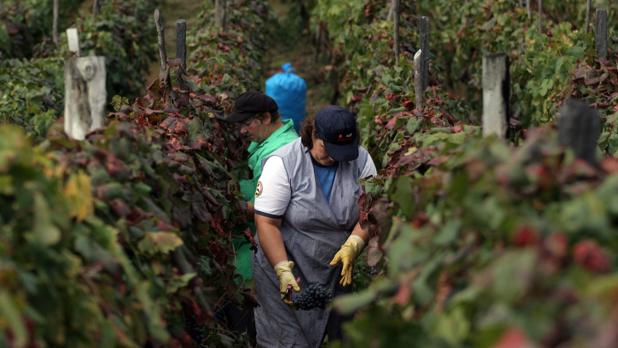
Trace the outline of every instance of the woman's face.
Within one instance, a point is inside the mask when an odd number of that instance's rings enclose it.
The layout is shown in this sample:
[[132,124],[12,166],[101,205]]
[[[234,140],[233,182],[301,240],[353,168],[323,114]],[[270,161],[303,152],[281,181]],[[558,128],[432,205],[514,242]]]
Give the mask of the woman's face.
[[315,137],[314,134],[312,138],[313,143],[313,147],[311,148],[310,153],[313,159],[321,165],[326,166],[330,166],[336,163],[336,161],[330,157],[326,150],[326,148],[323,140]]

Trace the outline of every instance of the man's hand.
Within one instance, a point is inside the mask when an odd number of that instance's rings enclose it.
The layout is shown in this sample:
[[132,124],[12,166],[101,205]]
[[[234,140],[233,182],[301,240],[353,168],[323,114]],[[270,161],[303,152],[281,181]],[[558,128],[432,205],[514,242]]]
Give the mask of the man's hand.
[[349,237],[336,254],[330,263],[331,266],[334,266],[341,262],[343,266],[341,274],[340,283],[343,287],[352,284],[352,270],[354,261],[361,251],[365,243],[362,238],[356,235],[350,235]]
[[292,289],[296,292],[300,292],[300,287],[297,282],[292,272],[292,268],[294,267],[294,261],[282,261],[275,265],[274,268],[280,284],[280,294],[283,301],[288,304],[291,304],[291,299],[287,297],[288,289]]

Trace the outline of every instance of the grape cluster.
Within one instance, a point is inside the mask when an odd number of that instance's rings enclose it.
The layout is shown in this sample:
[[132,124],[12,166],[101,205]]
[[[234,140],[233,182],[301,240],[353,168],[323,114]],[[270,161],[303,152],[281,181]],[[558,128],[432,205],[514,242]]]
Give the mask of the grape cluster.
[[323,308],[330,302],[333,297],[333,293],[332,290],[318,283],[311,284],[303,289],[299,295],[292,298],[294,307],[301,310],[309,310],[317,308]]

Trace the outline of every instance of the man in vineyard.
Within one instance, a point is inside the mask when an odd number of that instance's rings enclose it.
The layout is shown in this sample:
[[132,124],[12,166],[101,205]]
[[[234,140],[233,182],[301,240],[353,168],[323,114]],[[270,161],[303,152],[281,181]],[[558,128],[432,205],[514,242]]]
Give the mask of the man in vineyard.
[[[252,178],[240,180],[240,189],[243,200],[246,206],[249,219],[248,227],[251,234],[255,235],[255,226],[253,222],[254,211],[253,206],[257,183],[262,171],[262,160],[276,150],[299,137],[294,128],[293,120],[281,120],[276,102],[271,98],[259,92],[250,91],[242,94],[236,99],[233,112],[228,116],[227,121],[236,123],[242,135],[247,137],[251,142],[247,150],[249,154],[248,163]],[[255,326],[253,316],[253,304],[248,304],[251,300],[240,306],[228,302],[218,313],[233,331],[246,332],[251,342],[255,343]],[[249,288],[253,288],[252,257],[251,242],[245,235],[237,234],[232,238],[236,255],[235,261],[236,271],[242,282]]]
[[[236,99],[234,110],[227,120],[238,124],[241,134],[247,137],[251,142],[248,148],[249,156],[248,165],[253,177],[240,181],[241,196],[246,203],[251,222],[253,218],[253,204],[258,180],[262,171],[262,161],[274,151],[298,138],[292,120],[281,120],[276,102],[270,97],[258,92],[251,91],[242,94]],[[244,281],[248,282],[252,280],[251,253],[251,246],[249,241],[242,236],[235,239],[234,244],[236,252],[236,265],[237,271]],[[255,234],[255,226],[250,222],[251,233]]]

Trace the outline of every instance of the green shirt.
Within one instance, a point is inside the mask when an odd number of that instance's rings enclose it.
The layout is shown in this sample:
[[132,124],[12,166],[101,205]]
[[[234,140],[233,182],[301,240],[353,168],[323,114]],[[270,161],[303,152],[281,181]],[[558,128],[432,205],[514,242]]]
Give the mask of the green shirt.
[[252,172],[253,176],[252,179],[240,180],[240,189],[243,199],[248,202],[254,202],[256,188],[258,180],[262,172],[262,162],[265,158],[276,150],[298,138],[298,135],[295,130],[293,120],[289,119],[287,120],[282,120],[283,125],[272,133],[268,138],[259,143],[253,142],[249,145],[248,150],[249,154],[248,165]]

